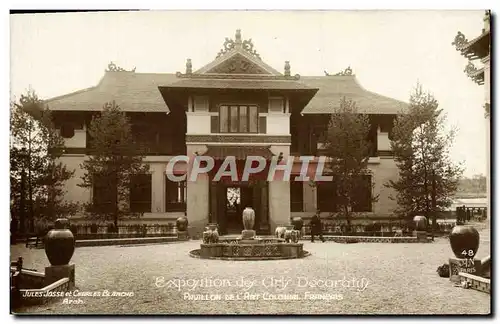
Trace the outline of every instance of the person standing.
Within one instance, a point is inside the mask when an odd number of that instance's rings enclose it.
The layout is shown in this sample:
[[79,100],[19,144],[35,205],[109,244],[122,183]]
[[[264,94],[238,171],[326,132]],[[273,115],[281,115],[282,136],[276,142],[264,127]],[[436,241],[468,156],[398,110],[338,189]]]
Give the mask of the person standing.
[[315,235],[318,235],[322,242],[325,242],[325,239],[323,238],[322,231],[322,223],[320,217],[320,211],[321,210],[317,209],[316,214],[312,217],[310,221],[311,235],[311,242],[314,242],[314,239]]

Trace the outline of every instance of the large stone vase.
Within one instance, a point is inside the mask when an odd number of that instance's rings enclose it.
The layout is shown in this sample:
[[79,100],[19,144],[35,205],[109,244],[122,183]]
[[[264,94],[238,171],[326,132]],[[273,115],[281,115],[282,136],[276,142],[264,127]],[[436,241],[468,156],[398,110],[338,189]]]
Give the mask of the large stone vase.
[[426,231],[427,227],[427,220],[425,216],[416,216],[412,219],[415,223],[415,230],[418,231]]
[[247,230],[253,230],[253,229],[255,222],[255,213],[253,209],[249,207],[246,207],[243,212],[242,218],[243,222],[244,229]]
[[75,239],[73,234],[68,228],[68,223],[69,223],[67,219],[58,219],[55,223],[55,228],[48,232],[45,238],[45,252],[52,266],[67,265],[72,258],[75,248]]
[[474,258],[477,252],[479,246],[479,242],[480,236],[477,230],[473,227],[469,225],[458,225],[453,228],[451,232],[449,237],[450,243],[452,250],[456,257],[461,259],[470,258]]
[[180,216],[176,221],[177,232],[178,231],[183,232],[187,230],[188,225],[188,221],[186,217],[184,216]]

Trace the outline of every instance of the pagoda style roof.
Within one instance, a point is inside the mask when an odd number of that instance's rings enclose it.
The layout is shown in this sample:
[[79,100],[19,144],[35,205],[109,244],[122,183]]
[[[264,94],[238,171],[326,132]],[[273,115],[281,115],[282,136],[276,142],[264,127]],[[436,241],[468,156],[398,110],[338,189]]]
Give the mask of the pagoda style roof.
[[317,90],[301,82],[291,80],[261,79],[227,79],[200,78],[198,79],[186,79],[175,82],[165,86],[162,88],[173,88],[196,89],[231,89],[244,90],[251,89],[256,90],[260,89],[265,90]]
[[486,57],[490,52],[490,30],[484,30],[481,34],[472,40],[468,41],[464,34],[459,31],[455,37],[455,39],[452,43],[461,54],[462,55],[470,60],[480,59]]
[[477,68],[472,61],[479,59],[484,63],[484,60],[489,60],[491,49],[491,43],[490,22],[491,14],[490,10],[486,10],[483,20],[484,20],[484,27],[480,35],[469,41],[464,34],[459,31],[455,37],[454,41],[452,43],[460,53],[469,60],[469,61],[464,70],[468,77],[475,82],[480,85],[484,84],[484,67]]
[[107,102],[115,101],[123,111],[134,112],[170,112],[158,88],[167,88],[247,89],[300,90],[317,91],[302,112],[306,114],[328,114],[332,112],[334,106],[339,104],[342,97],[356,101],[359,112],[370,114],[397,114],[407,107],[407,103],[366,90],[357,80],[354,75],[329,76],[302,76],[300,81],[264,79],[183,79],[174,74],[136,73],[130,72],[106,72],[104,76],[96,86],[46,100],[50,110],[61,111],[102,111],[103,105]]
[[111,62],[104,76],[96,86],[46,100],[50,110],[61,111],[101,111],[105,103],[113,101],[124,111],[133,112],[169,112],[168,97],[173,92],[223,89],[276,91],[300,94],[304,100],[302,114],[330,114],[343,97],[355,101],[360,113],[375,114],[399,114],[408,104],[364,89],[355,78],[350,67],[335,75],[301,77],[299,74],[292,75],[289,61],[284,62],[284,73],[279,72],[264,62],[254,48],[252,40],[242,40],[241,31],[237,29],[234,40],[226,38],[222,48],[213,61],[193,72],[191,59],[187,59],[185,73],[178,72],[174,74],[137,73],[133,70],[127,71]]
[[302,82],[312,87],[319,88],[319,90],[304,109],[303,114],[328,114],[332,113],[334,107],[338,107],[342,98],[345,97],[354,101],[360,113],[371,114],[395,114],[402,113],[408,107],[408,103],[366,90],[358,81],[354,75],[340,75],[338,76],[304,76],[300,78]]

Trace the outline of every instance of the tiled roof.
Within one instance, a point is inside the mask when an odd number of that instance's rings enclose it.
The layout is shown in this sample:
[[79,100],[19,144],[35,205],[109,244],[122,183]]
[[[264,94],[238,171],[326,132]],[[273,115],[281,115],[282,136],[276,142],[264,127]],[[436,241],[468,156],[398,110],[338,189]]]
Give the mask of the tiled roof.
[[51,110],[76,111],[101,111],[104,104],[114,100],[120,107],[123,111],[138,112],[168,112],[169,110],[162,97],[157,86],[168,84],[178,80],[175,74],[136,73],[130,72],[107,72],[100,81],[97,86],[61,96],[49,99],[45,101]]
[[312,90],[314,89],[305,84],[294,80],[266,80],[258,79],[254,80],[242,79],[210,79],[184,79],[168,85],[169,88],[194,88],[215,89],[219,88],[224,89],[255,89],[278,90]]
[[301,81],[311,87],[320,89],[319,90],[302,112],[306,114],[323,113],[327,114],[332,112],[334,107],[339,105],[340,101],[344,96],[348,99],[355,101],[359,112],[371,114],[396,114],[408,107],[407,103],[369,91],[364,88],[359,84],[354,75],[349,76],[321,76],[315,77],[301,76]]
[[407,103],[368,91],[359,84],[354,76],[322,76],[312,77],[302,76],[299,81],[285,80],[252,80],[230,79],[216,79],[207,81],[206,79],[180,79],[174,74],[137,73],[133,72],[107,72],[97,86],[50,99],[45,101],[51,110],[76,111],[100,111],[105,103],[114,100],[124,111],[137,112],[168,112],[169,110],[160,92],[158,87],[195,87],[252,89],[256,88],[269,89],[296,90],[305,90],[320,89],[303,110],[304,114],[332,113],[334,105],[338,105],[342,96],[354,100],[361,112],[375,114],[395,114],[407,107]]

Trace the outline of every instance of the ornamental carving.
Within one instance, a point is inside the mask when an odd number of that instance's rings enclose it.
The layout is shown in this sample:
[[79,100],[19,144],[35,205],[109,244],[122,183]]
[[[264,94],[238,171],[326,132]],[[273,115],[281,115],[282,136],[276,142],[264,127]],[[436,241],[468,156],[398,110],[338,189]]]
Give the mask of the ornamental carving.
[[475,75],[475,74],[478,70],[473,63],[469,61],[469,62],[466,66],[464,70],[464,71],[469,77]]
[[107,72],[135,72],[136,68],[134,66],[134,69],[129,71],[126,70],[118,66],[113,62],[110,62],[106,71]]
[[352,70],[349,65],[349,67],[345,69],[346,70],[340,72],[334,75],[337,76],[348,76],[352,75]]
[[221,73],[244,74],[269,74],[269,73],[240,55],[235,55],[233,58],[229,59],[206,72],[209,73]]
[[252,55],[260,59],[260,56],[254,48],[254,43],[253,45],[252,39],[244,40],[242,41],[241,35],[241,31],[239,28],[236,32],[234,40],[226,37],[224,43],[223,42],[223,47],[219,52],[216,57],[217,58],[234,49],[235,48],[241,48]]
[[459,31],[455,37],[454,41],[451,43],[457,48],[455,49],[460,50],[463,45],[467,44],[468,40],[466,38],[464,34]]
[[479,84],[484,84],[484,69],[478,69],[473,63],[469,61],[469,62],[465,68],[464,71],[470,79]]

